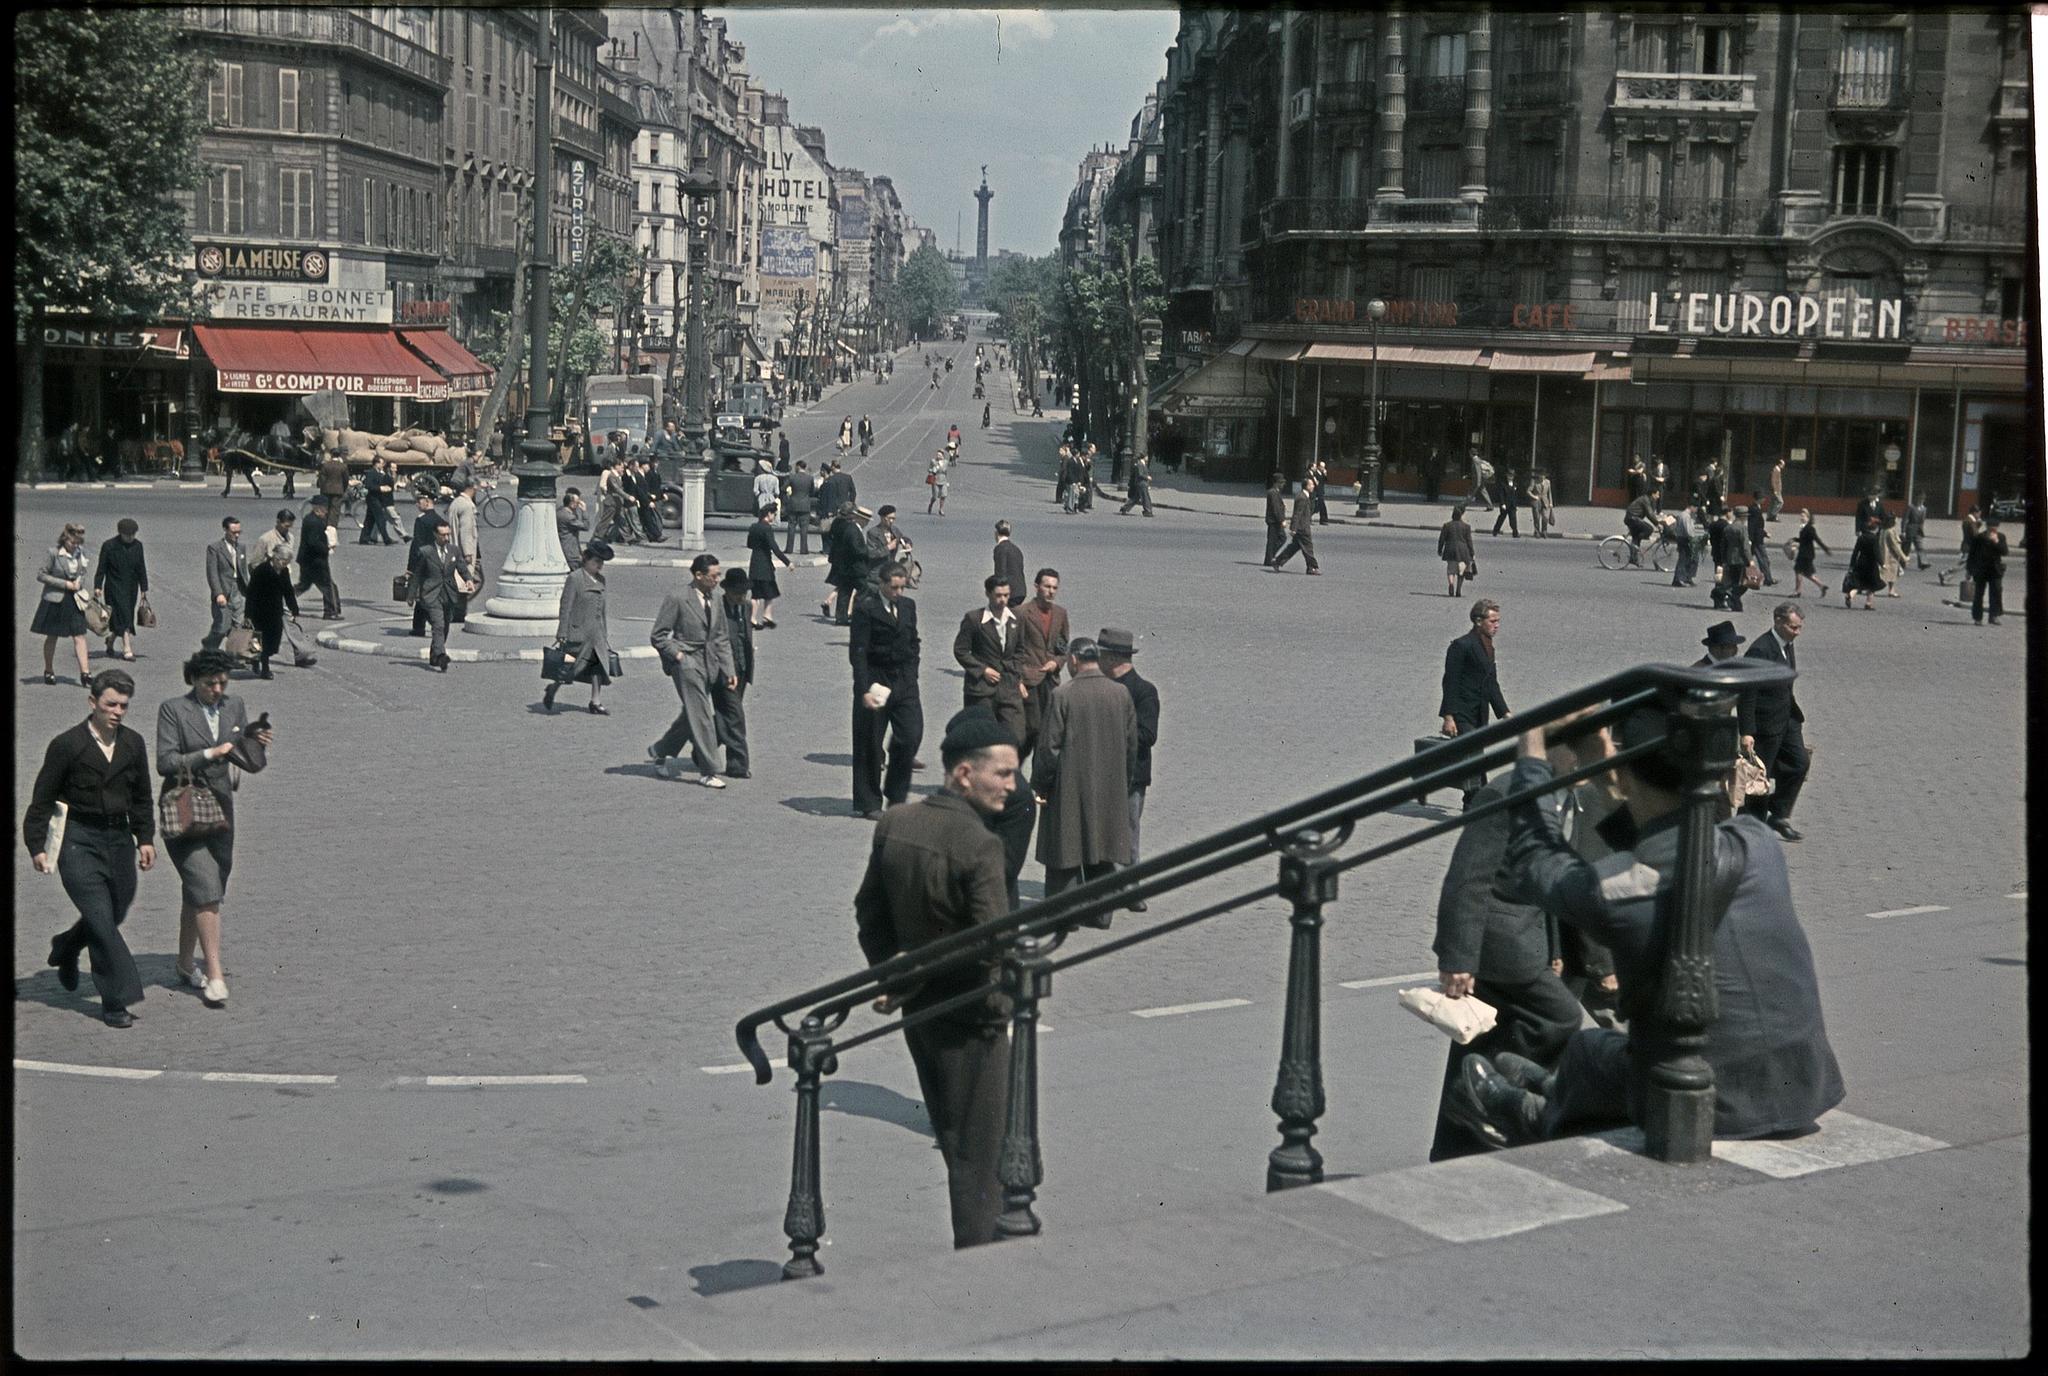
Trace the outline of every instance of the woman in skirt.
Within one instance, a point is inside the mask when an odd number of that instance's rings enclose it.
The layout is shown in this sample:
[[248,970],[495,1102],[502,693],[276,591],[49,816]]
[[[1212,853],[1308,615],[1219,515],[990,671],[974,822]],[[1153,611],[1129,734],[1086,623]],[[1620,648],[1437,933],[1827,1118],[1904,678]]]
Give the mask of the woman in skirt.
[[1794,560],[1795,586],[1792,596],[1802,596],[1801,590],[1804,580],[1812,579],[1819,595],[1824,598],[1828,595],[1828,587],[1816,577],[1815,547],[1827,553],[1833,553],[1819,537],[1810,510],[1801,509],[1802,524],[1795,538],[1797,547]]
[[1444,562],[1448,596],[1460,596],[1467,569],[1475,565],[1471,526],[1463,520],[1466,507],[1462,504],[1454,504],[1450,519],[1440,529],[1438,555]]
[[757,519],[748,529],[746,543],[750,553],[748,574],[752,597],[752,625],[756,628],[774,628],[773,606],[780,594],[774,570],[777,559],[785,567],[792,567],[790,559],[776,545],[774,527],[777,510],[776,503],[768,502],[759,507]]
[[1883,587],[1881,540],[1876,516],[1866,517],[1864,529],[1858,533],[1850,557],[1849,572],[1843,581],[1845,609],[1851,607],[1854,594],[1861,592],[1864,596],[1863,609],[1872,609],[1874,593]]
[[[602,688],[612,682],[608,670],[611,654],[608,635],[603,564],[615,556],[611,545],[602,541],[593,541],[583,549],[580,566],[567,575],[561,597],[556,644],[579,647],[567,680],[591,684],[589,712],[597,715],[610,715],[601,702]],[[544,691],[543,706],[552,714],[560,681],[550,681]]]
[[1887,512],[1879,517],[1880,533],[1881,576],[1885,585],[1885,595],[1894,598],[1900,597],[1897,587],[1906,565],[1906,553],[1900,541],[1897,520]]
[[121,658],[128,662],[135,662],[134,639],[138,606],[149,588],[143,547],[137,538],[139,526],[133,518],[121,518],[117,524],[117,536],[103,543],[93,578],[95,591],[102,595],[109,609],[110,621],[107,633],[107,653],[114,653],[117,640],[121,645]]
[[85,534],[84,526],[68,522],[61,530],[58,544],[47,551],[45,563],[36,575],[44,590],[31,622],[31,632],[45,636],[43,651],[45,684],[55,684],[54,657],[58,639],[69,638],[73,644],[81,687],[89,680],[87,637],[88,624],[75,596],[84,586],[90,560],[81,552]]

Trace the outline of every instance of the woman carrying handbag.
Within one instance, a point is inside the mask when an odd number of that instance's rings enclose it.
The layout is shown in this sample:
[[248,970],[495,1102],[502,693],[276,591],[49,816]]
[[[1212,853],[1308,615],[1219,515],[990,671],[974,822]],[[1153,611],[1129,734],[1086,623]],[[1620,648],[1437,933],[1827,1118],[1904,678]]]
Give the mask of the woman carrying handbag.
[[140,527],[133,518],[124,517],[117,522],[117,536],[102,543],[93,581],[95,590],[102,594],[111,618],[106,633],[108,654],[114,653],[117,640],[121,646],[121,659],[134,663],[134,629],[154,625],[154,615],[147,603],[148,578],[143,546],[136,537]]
[[56,545],[49,549],[35,577],[44,589],[31,622],[31,632],[43,636],[44,684],[55,685],[54,656],[59,638],[72,640],[81,687],[90,677],[87,642],[88,621],[81,603],[90,597],[83,593],[90,560],[81,552],[86,530],[78,523],[65,523]]
[[[185,662],[183,674],[192,691],[161,704],[157,726],[157,771],[163,780],[158,804],[164,816],[166,849],[181,881],[180,931],[176,967],[181,980],[198,989],[208,1007],[225,1007],[228,997],[222,953],[221,910],[232,865],[235,827],[231,764],[253,774],[264,769],[273,737],[266,713],[251,725],[243,702],[225,692],[234,660],[224,651],[202,649]],[[207,966],[203,974],[193,964],[195,945]]]
[[602,541],[593,541],[583,549],[580,566],[567,575],[562,593],[555,646],[561,652],[559,676],[550,678],[543,695],[544,710],[554,713],[557,690],[566,682],[586,682],[591,685],[590,714],[610,715],[601,702],[602,688],[610,683],[617,671],[617,658],[609,645],[605,596],[607,587],[602,565],[615,556],[611,545]]

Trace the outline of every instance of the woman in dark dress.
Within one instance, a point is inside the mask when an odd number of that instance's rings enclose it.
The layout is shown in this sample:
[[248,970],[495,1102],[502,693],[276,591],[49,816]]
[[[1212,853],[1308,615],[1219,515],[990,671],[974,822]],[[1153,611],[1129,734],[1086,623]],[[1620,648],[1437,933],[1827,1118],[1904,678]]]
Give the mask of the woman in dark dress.
[[1851,554],[1849,571],[1843,582],[1845,608],[1851,607],[1854,593],[1861,592],[1865,597],[1862,609],[1874,609],[1874,593],[1883,587],[1881,539],[1877,518],[1873,515],[1866,518],[1864,528],[1858,534]]
[[759,508],[757,521],[748,528],[746,543],[750,553],[748,574],[752,592],[752,625],[756,628],[774,628],[773,605],[781,594],[774,573],[775,562],[779,560],[784,567],[791,567],[791,561],[777,546],[774,536],[774,523],[778,509],[773,502]]
[[854,504],[848,501],[838,508],[827,537],[828,576],[826,581],[834,591],[833,597],[821,605],[821,613],[840,624],[850,624],[853,597],[864,579],[867,563],[866,542]]
[[113,654],[117,639],[121,642],[123,661],[134,662],[134,639],[138,603],[149,587],[143,546],[136,537],[140,527],[133,518],[122,518],[117,524],[117,536],[103,543],[94,575],[94,586],[109,608],[110,622],[106,639],[108,653]]
[[1802,524],[1795,537],[1797,546],[1794,560],[1795,586],[1792,596],[1801,596],[1802,583],[1809,578],[1813,581],[1820,596],[1826,598],[1829,588],[1816,577],[1815,546],[1824,552],[1833,553],[1819,537],[1810,510],[1801,509]]
[[260,643],[258,678],[273,679],[270,661],[283,639],[286,611],[295,619],[299,614],[290,569],[291,546],[279,544],[272,548],[269,557],[251,573],[246,596],[246,610],[251,624],[258,633]]
[[82,551],[85,532],[83,525],[68,522],[62,527],[58,544],[48,550],[36,577],[43,590],[31,622],[31,633],[43,635],[44,684],[55,684],[54,655],[58,639],[69,638],[72,642],[82,686],[89,681],[86,617],[74,597],[85,584],[89,561]]
[[[153,868],[155,818],[144,738],[122,723],[136,685],[126,670],[108,669],[91,678],[91,715],[50,741],[24,822],[24,838],[38,874],[56,870],[80,917],[71,928],[53,937],[48,960],[66,991],[78,988],[78,952],[90,950],[94,984],[101,999],[103,1021],[116,1029],[133,1026],[128,1006],[144,999],[143,989],[130,952],[119,930],[137,892],[136,872]],[[57,855],[49,854],[50,823],[59,802],[69,809],[65,831]]]

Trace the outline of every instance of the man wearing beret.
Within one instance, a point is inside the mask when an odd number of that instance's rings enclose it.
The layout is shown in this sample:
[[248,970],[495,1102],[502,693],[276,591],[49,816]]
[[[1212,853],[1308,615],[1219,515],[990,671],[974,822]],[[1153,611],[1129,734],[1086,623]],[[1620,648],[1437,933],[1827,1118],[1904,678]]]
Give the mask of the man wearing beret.
[[[951,719],[942,744],[943,790],[912,805],[890,809],[875,827],[869,862],[854,903],[863,957],[876,964],[932,941],[1007,916],[1003,845],[983,822],[1001,811],[1019,765],[1014,736],[982,709],[970,709]],[[947,1170],[954,1244],[957,1249],[996,1241],[1003,1196],[996,1166],[1006,1120],[1010,1044],[1008,999],[993,993],[903,1033]],[[885,1006],[915,1013],[985,982],[996,970],[971,970],[889,993]]]
[[[1099,646],[1092,638],[1075,637],[1068,650],[1071,677],[1045,710],[1043,735],[1039,741],[1034,785],[1043,815],[1037,843],[1038,858],[1045,867],[1045,894],[1049,898],[1074,885],[1112,873],[1130,854],[1129,792],[1137,772],[1138,736],[1132,695],[1101,671]],[[1109,926],[1106,915],[1094,925]]]

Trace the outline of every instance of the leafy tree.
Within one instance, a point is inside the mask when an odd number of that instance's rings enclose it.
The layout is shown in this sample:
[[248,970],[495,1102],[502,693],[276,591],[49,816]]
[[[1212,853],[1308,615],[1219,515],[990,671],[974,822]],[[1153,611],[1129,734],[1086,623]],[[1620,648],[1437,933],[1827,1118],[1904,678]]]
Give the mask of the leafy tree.
[[960,302],[958,285],[943,255],[930,243],[922,245],[905,260],[893,285],[892,307],[898,318],[904,321],[921,337],[929,339],[935,334],[940,323],[958,309]]
[[16,120],[16,236],[14,272],[17,330],[22,333],[20,460],[26,478],[42,476],[44,327],[47,316],[73,314],[136,324],[193,311],[194,291],[174,265],[190,248],[186,215],[174,196],[195,189],[200,115],[195,65],[179,44],[178,11],[170,6],[117,9],[51,7],[23,10],[15,20]]
[[603,368],[607,341],[586,322],[603,311],[629,309],[635,299],[634,285],[640,257],[622,238],[594,237],[588,242],[583,263],[551,272],[550,325],[552,410],[559,418],[563,413],[565,400],[573,390],[580,393],[583,378]]

